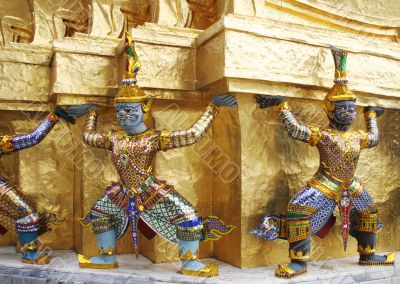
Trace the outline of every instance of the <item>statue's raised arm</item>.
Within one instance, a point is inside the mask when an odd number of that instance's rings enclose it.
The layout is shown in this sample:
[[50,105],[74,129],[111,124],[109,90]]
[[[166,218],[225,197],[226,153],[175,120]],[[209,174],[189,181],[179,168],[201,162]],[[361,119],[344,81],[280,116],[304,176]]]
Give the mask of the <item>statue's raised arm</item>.
[[189,146],[197,142],[202,139],[205,135],[207,131],[211,126],[219,111],[219,108],[224,106],[227,107],[233,107],[237,105],[236,98],[230,95],[221,95],[213,98],[211,102],[206,108],[206,109],[199,119],[189,128],[184,130],[170,131],[165,130],[161,132],[160,139],[160,148],[164,151],[171,149],[182,147]]
[[62,109],[59,107],[57,107],[54,112],[50,112],[44,120],[40,124],[37,128],[30,133],[26,134],[21,134],[10,136],[7,135],[0,137],[0,155],[4,154],[8,154],[17,151],[29,148],[40,143],[49,133],[54,126],[59,120],[60,117],[65,118],[69,123],[74,123],[73,119]]
[[81,105],[75,105],[70,107],[67,112],[71,117],[78,118],[82,116],[86,113],[87,117],[84,126],[83,134],[83,138],[84,142],[90,146],[110,150],[111,148],[109,136],[111,132],[104,133],[96,131],[98,111],[97,110],[97,106],[94,104],[85,104]]
[[383,108],[377,107],[373,107],[369,106],[364,109],[364,117],[366,124],[367,132],[361,131],[359,131],[362,137],[361,140],[361,148],[364,149],[372,148],[378,145],[379,141],[379,132],[377,122],[377,117],[381,116],[383,114],[384,110]]
[[10,136],[2,136],[0,144],[0,154],[6,154],[21,150],[27,148],[31,147],[41,142],[51,130],[58,120],[57,116],[53,113],[50,113],[33,132],[27,134],[23,134]]
[[300,121],[292,112],[288,104],[282,96],[257,95],[255,98],[256,102],[259,106],[262,109],[267,107],[276,106],[282,123],[287,131],[289,136],[294,139],[298,141],[305,142],[313,146],[315,146],[318,142],[321,134],[318,127],[310,126]]

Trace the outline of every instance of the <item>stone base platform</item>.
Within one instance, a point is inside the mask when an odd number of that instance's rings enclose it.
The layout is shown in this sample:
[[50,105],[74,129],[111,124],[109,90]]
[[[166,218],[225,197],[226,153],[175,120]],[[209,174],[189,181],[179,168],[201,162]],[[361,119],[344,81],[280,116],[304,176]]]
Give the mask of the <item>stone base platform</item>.
[[[309,274],[290,280],[278,279],[273,276],[274,267],[265,267],[246,269],[240,269],[219,261],[220,271],[220,276],[208,279],[184,276],[177,273],[180,263],[154,264],[143,256],[139,256],[139,261],[132,255],[122,255],[118,257],[120,268],[112,270],[79,269],[75,251],[53,251],[52,263],[46,266],[25,265],[20,262],[20,254],[15,252],[15,247],[0,247],[0,284],[14,284],[21,283],[25,284],[64,283],[183,283],[244,283],[248,284],[257,283],[305,283],[309,284],[324,283],[333,283],[347,284],[351,283],[382,284],[400,283],[400,266],[378,267],[365,267],[357,265],[357,257],[352,257],[314,262],[309,265]],[[397,263],[400,263],[400,256],[397,256]]]

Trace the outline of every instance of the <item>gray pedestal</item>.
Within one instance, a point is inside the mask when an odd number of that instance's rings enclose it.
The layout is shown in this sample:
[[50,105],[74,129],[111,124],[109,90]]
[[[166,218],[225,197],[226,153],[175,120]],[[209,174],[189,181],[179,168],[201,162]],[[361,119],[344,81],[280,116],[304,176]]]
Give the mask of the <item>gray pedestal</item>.
[[[289,280],[278,279],[273,276],[274,267],[264,267],[248,269],[239,269],[230,265],[220,262],[220,276],[208,279],[184,276],[177,273],[180,263],[171,263],[155,265],[141,255],[138,260],[132,255],[124,255],[118,256],[120,268],[112,270],[79,269],[75,253],[71,251],[53,251],[51,264],[44,266],[27,265],[20,262],[20,254],[15,253],[15,247],[1,247],[0,252],[0,284],[42,284],[65,283],[171,283],[243,283],[247,284],[260,283],[301,283],[314,284],[319,283],[346,284],[350,283],[385,284],[400,283],[400,268],[395,266],[381,267],[365,267],[357,265],[357,257],[351,257],[310,263],[308,274]],[[397,257],[397,262],[400,262],[400,257]]]

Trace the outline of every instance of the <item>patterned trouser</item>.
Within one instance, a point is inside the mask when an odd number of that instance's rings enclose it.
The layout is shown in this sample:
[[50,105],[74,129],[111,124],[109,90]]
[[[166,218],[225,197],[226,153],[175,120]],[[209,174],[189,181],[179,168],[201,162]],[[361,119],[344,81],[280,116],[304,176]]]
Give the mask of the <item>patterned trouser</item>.
[[[250,232],[260,238],[268,240],[283,239],[287,239],[289,243],[289,256],[292,261],[308,261],[310,258],[310,237],[318,233],[319,237],[324,237],[334,222],[330,222],[331,218],[336,207],[338,205],[336,201],[329,198],[319,190],[309,186],[305,186],[296,193],[291,199],[288,205],[286,215],[266,215],[258,227]],[[353,198],[353,202],[350,209],[349,216],[349,234],[357,239],[358,243],[358,253],[365,255],[374,253],[376,241],[376,232],[382,226],[377,217],[377,211],[374,207],[373,201],[365,189],[361,188]],[[347,245],[347,239],[344,239],[344,245]]]
[[[331,216],[337,205],[335,201],[327,197],[317,189],[307,186],[305,186],[293,196],[288,205],[288,211],[297,211],[297,213],[303,214],[308,211],[308,217],[311,223],[311,235],[316,234],[327,222]],[[372,199],[365,189],[364,189],[361,194],[353,199],[353,204],[350,213],[350,219],[351,227],[350,234],[354,235],[354,229],[356,225],[357,214],[367,213],[367,214],[374,210]]]
[[[327,197],[319,190],[309,186],[305,186],[292,198],[288,205],[286,218],[287,230],[287,237],[289,244],[289,256],[292,261],[308,261],[310,258],[310,237],[320,231],[329,220],[333,212],[337,205],[335,201]],[[364,188],[359,195],[354,197],[352,206],[350,210],[350,228],[349,232],[353,237],[357,238],[359,245],[357,250],[361,253],[365,253],[370,254],[374,252],[369,248],[375,248],[375,235],[376,231],[381,225],[377,219],[377,213],[373,206],[373,200]]]
[[[172,242],[177,243],[178,239],[185,240],[200,240],[203,236],[203,226],[201,222],[199,224],[200,217],[196,212],[192,205],[182,196],[174,190],[172,190],[167,194],[155,205],[151,209],[141,212],[141,216],[142,220],[161,236]],[[128,223],[127,209],[117,207],[109,198],[107,194],[97,201],[82,222],[85,225],[93,225],[93,229],[94,233],[101,233],[113,229],[115,230],[118,239],[123,235],[127,227]]]
[[18,231],[21,232],[34,232],[39,230],[39,218],[34,208],[30,202],[19,189],[7,180],[3,178],[0,181],[0,223],[3,227],[9,231],[14,232]]

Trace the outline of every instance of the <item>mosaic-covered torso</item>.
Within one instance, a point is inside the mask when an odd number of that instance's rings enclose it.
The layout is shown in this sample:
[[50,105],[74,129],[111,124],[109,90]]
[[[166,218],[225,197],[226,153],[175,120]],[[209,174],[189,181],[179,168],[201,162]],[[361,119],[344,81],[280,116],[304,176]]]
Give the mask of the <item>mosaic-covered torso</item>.
[[351,180],[354,176],[361,150],[361,141],[362,137],[359,132],[342,132],[329,129],[325,129],[321,131],[321,137],[317,145],[320,155],[320,166],[317,173],[325,174],[339,181],[346,181]]
[[160,151],[160,144],[159,140],[160,132],[155,130],[149,130],[142,134],[130,136],[124,133],[118,132],[110,134],[110,138],[112,155],[112,160],[120,177],[122,184],[126,187],[137,189],[153,174],[152,161],[157,151]]

